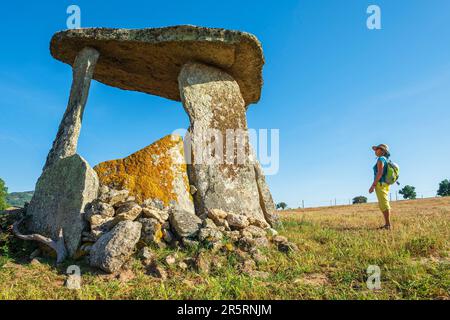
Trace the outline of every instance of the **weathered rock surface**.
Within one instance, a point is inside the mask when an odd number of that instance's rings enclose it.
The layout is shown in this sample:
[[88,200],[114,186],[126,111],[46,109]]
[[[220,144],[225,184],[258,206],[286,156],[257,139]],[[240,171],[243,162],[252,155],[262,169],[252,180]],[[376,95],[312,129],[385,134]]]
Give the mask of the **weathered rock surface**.
[[99,184],[97,176],[95,172],[83,158],[78,155],[74,155],[63,159],[57,160],[43,172],[37,183],[34,195],[28,208],[27,212],[31,217],[28,224],[28,229],[33,233],[37,233],[53,239],[57,239],[61,228],[63,233],[65,245],[69,255],[73,256],[76,252],[80,243],[82,231],[85,225],[83,217],[86,205],[97,198]]
[[141,235],[141,225],[139,222],[129,221],[121,221],[112,230],[101,237],[92,247],[90,251],[90,264],[91,266],[100,268],[105,271],[111,273],[118,271],[131,255]]
[[90,84],[99,55],[98,51],[92,48],[87,47],[83,47],[74,54],[73,67],[73,79],[68,104],[51,149],[48,154],[44,169],[54,164],[57,160],[72,156],[76,154],[79,136],[85,107],[89,92]]
[[163,223],[167,221],[169,217],[169,212],[168,210],[160,209],[153,207],[143,207],[142,210],[143,216],[147,217],[148,218],[152,218],[157,220],[161,223]]
[[[219,209],[241,215],[251,216],[260,220],[266,220],[260,204],[258,188],[253,164],[254,160],[249,148],[245,104],[238,84],[230,75],[219,69],[197,63],[189,63],[183,66],[179,76],[180,89],[183,105],[190,118],[190,125],[189,134],[186,138],[186,144],[190,146],[188,154],[192,163],[188,165],[189,182],[197,188],[194,198],[196,211],[199,216],[206,216],[209,209]],[[217,133],[218,138],[211,139],[212,133]],[[230,137],[230,130],[235,135]]]
[[97,199],[98,200],[95,200],[91,203],[87,205],[85,215],[86,220],[89,220],[91,216],[95,215],[99,215],[105,217],[113,217],[115,213],[113,206],[108,203],[102,202]]
[[243,229],[249,226],[249,222],[247,217],[243,215],[231,214],[230,212],[227,216],[227,221],[230,227],[233,227],[239,229]]
[[211,243],[213,243],[221,241],[223,237],[223,233],[216,229],[212,228],[202,228],[199,233],[198,237],[200,241],[205,241]]
[[[125,202],[128,199],[129,195],[129,191],[125,189],[119,190],[114,189],[109,187],[105,185],[102,185],[100,189],[99,201],[101,201],[105,203],[107,203],[112,206],[114,206],[119,203]],[[94,170],[96,170],[95,167]]]
[[183,142],[180,136],[174,135],[168,135],[147,147],[123,159],[104,162],[94,167],[99,177],[101,184],[120,190],[124,189],[129,191],[131,196],[135,196],[137,203],[144,203],[146,199],[158,200],[162,202],[164,206],[175,205],[185,210],[194,212],[194,208],[192,198],[189,191],[189,185],[184,157]]
[[161,224],[158,220],[150,218],[140,218],[138,221],[142,224],[141,237],[142,241],[143,241],[147,244],[158,243],[160,242],[164,235],[161,228]]
[[188,211],[178,209],[174,209],[170,215],[170,222],[174,232],[176,233],[178,237],[183,238],[193,237],[196,236],[202,224],[201,219],[194,214]]
[[141,206],[136,203],[131,201],[132,202],[126,202],[122,204],[117,208],[116,213],[115,220],[121,221],[125,220],[129,220],[133,221],[134,220],[141,214],[142,210]]
[[178,87],[177,77],[182,66],[189,61],[196,61],[216,66],[233,75],[241,88],[247,105],[258,101],[260,96],[262,81],[262,68],[264,61],[261,45],[255,36],[244,32],[184,25],[162,28],[131,30],[124,29],[86,28],[59,32],[54,35],[51,41],[51,53],[53,57],[66,63],[72,64],[76,55],[83,47],[90,46],[94,47],[101,53],[93,78],[103,83],[123,89],[139,91],[179,101],[181,96]]

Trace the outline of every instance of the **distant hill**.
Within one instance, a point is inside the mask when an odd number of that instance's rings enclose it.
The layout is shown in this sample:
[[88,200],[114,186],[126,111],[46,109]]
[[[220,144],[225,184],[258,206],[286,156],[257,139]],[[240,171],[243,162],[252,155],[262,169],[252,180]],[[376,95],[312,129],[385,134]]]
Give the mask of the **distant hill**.
[[10,206],[19,207],[23,207],[25,203],[26,202],[30,202],[31,199],[34,193],[34,191],[28,191],[24,192],[15,192],[9,193],[6,197],[6,201]]

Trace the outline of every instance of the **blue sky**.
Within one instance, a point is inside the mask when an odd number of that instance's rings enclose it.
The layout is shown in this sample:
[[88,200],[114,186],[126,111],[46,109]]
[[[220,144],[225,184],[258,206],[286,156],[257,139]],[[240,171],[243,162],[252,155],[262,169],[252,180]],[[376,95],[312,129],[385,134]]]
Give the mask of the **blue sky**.
[[[304,199],[307,206],[325,205],[336,198],[340,204],[357,195],[367,195],[375,159],[370,148],[373,144],[386,143],[391,146],[393,160],[401,165],[401,183],[415,185],[419,195],[432,196],[440,181],[450,177],[450,27],[450,2],[446,0],[419,1],[341,0],[265,1],[127,1],[43,1],[21,4],[10,1],[2,3],[1,33],[3,45],[0,55],[0,175],[12,191],[32,190],[40,172],[66,106],[71,83],[71,67],[53,59],[49,53],[49,41],[53,33],[66,28],[66,8],[73,3],[81,7],[81,27],[106,27],[139,28],[186,24],[243,30],[255,34],[262,43],[265,55],[264,85],[260,102],[248,108],[248,121],[251,128],[275,128],[280,130],[280,171],[267,178],[276,201],[285,201],[292,207],[298,207]],[[188,126],[188,119],[180,103],[140,93],[124,91],[93,82],[84,120],[78,152],[93,165],[105,160],[123,157],[151,143],[176,129]],[[366,25],[366,9],[371,4],[380,5],[382,12],[382,30],[367,30]]]

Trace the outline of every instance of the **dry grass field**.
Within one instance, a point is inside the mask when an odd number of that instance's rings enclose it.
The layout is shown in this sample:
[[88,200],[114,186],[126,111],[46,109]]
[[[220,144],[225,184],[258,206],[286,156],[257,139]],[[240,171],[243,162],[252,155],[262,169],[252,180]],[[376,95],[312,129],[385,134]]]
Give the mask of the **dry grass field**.
[[[164,281],[146,275],[139,260],[134,259],[126,276],[118,277],[103,275],[89,268],[85,261],[68,261],[65,265],[54,267],[52,258],[41,258],[39,263],[30,264],[28,257],[34,245],[14,239],[6,229],[10,221],[6,214],[1,216],[0,255],[0,299],[450,299],[450,198],[393,202],[393,231],[376,230],[382,223],[382,218],[375,204],[330,207],[282,212],[282,225],[277,230],[299,246],[299,252],[285,254],[270,248],[264,251],[269,261],[258,264],[258,270],[268,272],[268,277],[254,277],[240,271],[238,255],[232,254],[224,255],[210,254],[215,266],[208,274],[200,274],[194,270],[182,271],[176,266],[167,266],[169,277]],[[72,264],[80,265],[82,273],[82,290],[69,290],[64,285],[66,267]],[[381,271],[381,289],[369,290],[366,285],[368,265],[378,265]],[[166,256],[175,252],[170,249],[155,249],[162,264]],[[181,251],[176,253],[180,259],[190,253]]]

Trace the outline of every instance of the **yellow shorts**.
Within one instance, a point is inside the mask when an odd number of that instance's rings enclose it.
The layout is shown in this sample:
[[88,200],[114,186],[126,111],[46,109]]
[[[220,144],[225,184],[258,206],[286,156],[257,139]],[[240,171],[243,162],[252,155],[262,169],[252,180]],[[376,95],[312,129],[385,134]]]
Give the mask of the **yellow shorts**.
[[378,200],[379,207],[382,212],[385,212],[386,210],[390,210],[389,195],[390,184],[382,183],[378,182],[375,188],[376,195]]

